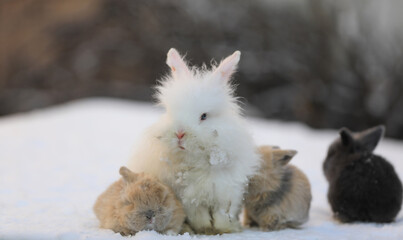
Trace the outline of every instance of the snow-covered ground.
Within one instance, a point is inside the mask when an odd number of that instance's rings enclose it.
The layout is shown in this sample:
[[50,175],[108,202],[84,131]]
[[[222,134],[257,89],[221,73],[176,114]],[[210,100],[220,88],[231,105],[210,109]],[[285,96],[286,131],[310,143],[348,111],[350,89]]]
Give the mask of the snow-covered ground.
[[[97,196],[111,183],[119,178],[118,169],[129,159],[136,140],[144,129],[159,117],[159,110],[147,104],[119,100],[103,99],[87,99],[47,109],[0,118],[0,239],[123,239],[120,235],[109,230],[99,229],[97,220],[92,211],[92,206]],[[337,135],[337,131],[316,131],[299,124],[253,119],[249,119],[249,125],[257,143],[278,145],[284,148],[296,149],[300,153],[291,161],[306,173],[312,185],[313,199],[309,222],[299,230],[286,230],[275,232],[262,232],[255,229],[249,229],[237,234],[227,234],[220,236],[164,236],[152,231],[140,232],[132,239],[279,239],[403,239],[403,213],[400,213],[395,223],[385,225],[369,224],[341,224],[332,219],[332,215],[326,197],[327,186],[321,167],[328,145]],[[375,151],[393,163],[401,179],[403,179],[403,142],[384,139]]]

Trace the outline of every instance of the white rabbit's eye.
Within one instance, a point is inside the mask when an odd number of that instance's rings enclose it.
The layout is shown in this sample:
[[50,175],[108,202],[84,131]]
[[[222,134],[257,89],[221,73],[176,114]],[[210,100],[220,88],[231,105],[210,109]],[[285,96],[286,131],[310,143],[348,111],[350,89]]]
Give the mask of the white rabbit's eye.
[[202,121],[206,120],[207,116],[207,114],[205,113],[203,113],[200,118],[201,122]]

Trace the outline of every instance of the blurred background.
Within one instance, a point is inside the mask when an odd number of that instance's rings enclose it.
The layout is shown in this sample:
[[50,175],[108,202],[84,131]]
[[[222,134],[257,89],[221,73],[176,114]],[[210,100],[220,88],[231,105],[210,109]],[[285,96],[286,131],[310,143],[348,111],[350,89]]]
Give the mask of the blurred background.
[[44,107],[80,98],[102,96],[148,101],[152,101],[152,87],[161,76],[167,73],[168,68],[165,64],[166,52],[172,47],[177,48],[193,64],[209,63],[212,58],[218,61],[236,50],[241,50],[242,56],[235,82],[239,85],[237,94],[243,97],[248,113],[266,118],[302,122],[314,128],[339,128],[345,125],[354,130],[360,130],[378,124],[386,124],[388,137],[403,138],[403,0],[377,0],[257,0],[253,1],[233,0],[177,0],[173,1],[157,0],[138,1],[127,0],[0,0],[0,116]]

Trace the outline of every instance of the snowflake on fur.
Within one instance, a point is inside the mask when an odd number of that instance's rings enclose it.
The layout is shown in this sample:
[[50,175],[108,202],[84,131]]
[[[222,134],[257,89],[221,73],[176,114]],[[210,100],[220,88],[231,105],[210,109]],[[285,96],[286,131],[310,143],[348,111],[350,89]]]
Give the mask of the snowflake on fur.
[[228,163],[229,161],[229,159],[227,153],[217,147],[213,147],[211,150],[210,154],[210,158],[209,161],[210,165],[223,165]]

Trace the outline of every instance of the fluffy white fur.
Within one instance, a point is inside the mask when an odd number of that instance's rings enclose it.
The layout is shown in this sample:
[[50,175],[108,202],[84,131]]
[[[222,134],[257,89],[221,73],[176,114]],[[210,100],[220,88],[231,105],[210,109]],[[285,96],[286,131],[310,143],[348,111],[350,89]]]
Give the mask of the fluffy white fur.
[[[128,166],[133,172],[146,172],[154,175],[173,188],[175,192],[182,202],[190,225],[198,233],[212,234],[239,231],[240,227],[238,217],[245,187],[249,177],[253,175],[260,163],[260,157],[256,150],[256,146],[246,128],[237,99],[234,95],[234,88],[230,83],[231,76],[235,71],[240,58],[240,51],[236,52],[222,61],[218,67],[213,66],[211,70],[193,68],[189,69],[186,63],[175,49],[168,51],[167,62],[171,69],[171,74],[163,79],[157,89],[157,98],[166,111],[161,118],[146,131],[143,137],[136,147],[134,157],[129,161]],[[181,132],[186,134],[180,140],[176,134]],[[205,120],[200,120],[203,112],[208,116]]]

